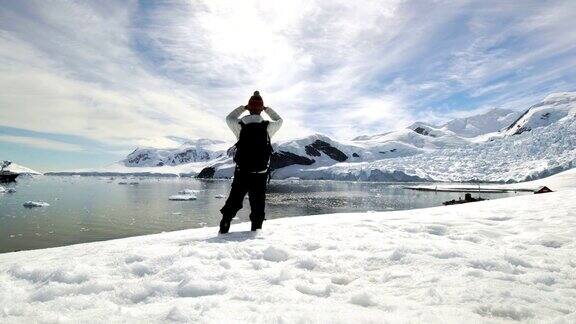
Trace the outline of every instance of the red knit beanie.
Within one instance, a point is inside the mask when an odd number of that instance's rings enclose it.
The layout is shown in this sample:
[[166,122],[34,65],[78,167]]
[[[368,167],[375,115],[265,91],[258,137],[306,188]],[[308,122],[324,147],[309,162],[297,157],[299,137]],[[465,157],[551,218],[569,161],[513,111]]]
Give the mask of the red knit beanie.
[[259,113],[264,110],[264,105],[263,100],[259,93],[259,91],[255,91],[253,95],[250,98],[248,103],[247,108],[251,113]]

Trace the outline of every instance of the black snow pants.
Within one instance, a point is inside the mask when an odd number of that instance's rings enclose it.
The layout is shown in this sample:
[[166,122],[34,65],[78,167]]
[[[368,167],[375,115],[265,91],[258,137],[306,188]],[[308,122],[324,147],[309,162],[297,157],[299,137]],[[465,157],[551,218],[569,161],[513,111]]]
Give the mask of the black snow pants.
[[253,227],[261,228],[262,224],[265,219],[265,197],[268,174],[266,173],[258,173],[242,172],[236,167],[230,193],[224,206],[220,211],[223,216],[223,220],[231,221],[235,216],[238,211],[242,208],[245,195],[248,193],[251,210],[250,217]]

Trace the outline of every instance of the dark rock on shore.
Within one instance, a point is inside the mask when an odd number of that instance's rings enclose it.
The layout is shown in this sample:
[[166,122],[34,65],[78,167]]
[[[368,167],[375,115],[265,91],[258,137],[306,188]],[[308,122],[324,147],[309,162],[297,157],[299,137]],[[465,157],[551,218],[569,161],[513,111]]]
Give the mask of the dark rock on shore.
[[215,173],[215,168],[213,167],[207,167],[203,169],[202,169],[198,175],[197,174],[196,178],[203,179],[213,178]]

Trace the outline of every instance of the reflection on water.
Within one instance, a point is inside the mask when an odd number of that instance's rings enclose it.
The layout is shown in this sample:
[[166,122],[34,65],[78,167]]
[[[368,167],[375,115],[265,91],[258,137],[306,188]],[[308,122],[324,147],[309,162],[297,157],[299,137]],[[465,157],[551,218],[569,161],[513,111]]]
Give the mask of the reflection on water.
[[[225,200],[215,197],[219,195],[227,196],[230,185],[229,180],[213,180],[146,178],[131,179],[92,177],[69,177],[46,176],[35,178],[22,179],[18,183],[6,186],[15,188],[17,192],[0,194],[0,252],[42,248],[184,229],[218,225],[220,218],[219,211]],[[409,191],[401,188],[403,184],[324,181],[273,181],[269,184],[266,209],[267,219],[328,213],[396,210],[438,206],[444,201],[457,198],[463,194]],[[196,201],[169,201],[168,197],[184,189],[199,190]],[[21,205],[28,200],[48,202],[51,207],[26,209]],[[248,221],[249,205],[246,199],[245,207],[236,217],[235,222]],[[491,199],[513,195],[512,193],[482,194]]]

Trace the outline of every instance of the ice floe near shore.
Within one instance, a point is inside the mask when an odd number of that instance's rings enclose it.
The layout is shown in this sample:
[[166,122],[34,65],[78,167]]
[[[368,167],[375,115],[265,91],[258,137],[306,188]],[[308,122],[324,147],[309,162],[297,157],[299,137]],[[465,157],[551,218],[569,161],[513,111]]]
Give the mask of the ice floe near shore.
[[183,195],[195,195],[199,193],[200,191],[201,190],[188,189],[184,189],[180,191],[179,190],[178,194]]
[[49,207],[50,205],[51,204],[41,201],[27,201],[22,205],[25,207],[30,208],[45,207]]
[[200,191],[201,190],[189,189],[183,189],[178,192],[178,194],[170,196],[168,200],[179,201],[186,201],[195,200],[197,199],[197,195]]
[[197,198],[197,196],[193,194],[176,194],[178,195],[173,195],[169,197],[169,200],[178,201],[185,201],[196,200]]

